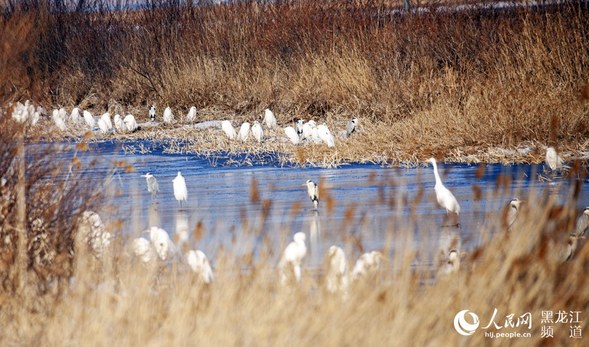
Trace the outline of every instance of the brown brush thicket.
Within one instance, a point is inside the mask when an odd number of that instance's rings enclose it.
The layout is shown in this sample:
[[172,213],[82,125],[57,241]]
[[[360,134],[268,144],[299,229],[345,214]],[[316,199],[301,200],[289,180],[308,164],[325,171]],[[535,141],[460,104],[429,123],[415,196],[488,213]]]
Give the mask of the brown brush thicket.
[[[237,115],[259,112],[268,105],[283,115],[310,115],[316,118],[357,116],[393,130],[385,132],[394,143],[447,148],[461,146],[516,145],[524,141],[555,142],[566,144],[582,142],[589,133],[589,112],[582,91],[588,80],[589,15],[585,6],[576,3],[529,9],[449,11],[440,6],[443,2],[430,3],[429,11],[402,15],[397,12],[400,2],[377,1],[325,2],[306,1],[262,2],[246,1],[220,5],[162,0],[148,2],[145,8],[131,7],[132,2],[117,2],[118,11],[111,11],[107,1],[52,2],[50,7],[43,1],[17,2],[3,17],[3,36],[26,36],[27,40],[14,39],[22,46],[19,61],[3,66],[16,66],[40,85],[35,96],[23,77],[12,77],[4,82],[3,91],[11,100],[34,96],[51,104],[104,109],[116,103],[136,107],[156,103],[160,109],[167,105],[184,109],[196,104],[200,109],[221,110]],[[558,118],[558,128],[551,127],[552,118]],[[3,39],[3,45],[13,47],[14,42]]]

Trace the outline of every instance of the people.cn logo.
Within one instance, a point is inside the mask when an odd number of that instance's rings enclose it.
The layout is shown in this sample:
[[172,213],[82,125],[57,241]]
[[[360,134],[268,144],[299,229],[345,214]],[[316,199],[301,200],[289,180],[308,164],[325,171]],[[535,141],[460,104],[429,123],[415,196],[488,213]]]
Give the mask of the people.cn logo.
[[[473,334],[479,326],[479,320],[478,316],[474,313],[467,310],[462,310],[455,315],[454,320],[454,327],[456,331],[460,334],[464,336],[469,336]],[[473,322],[468,322],[466,318],[467,314],[472,321]]]

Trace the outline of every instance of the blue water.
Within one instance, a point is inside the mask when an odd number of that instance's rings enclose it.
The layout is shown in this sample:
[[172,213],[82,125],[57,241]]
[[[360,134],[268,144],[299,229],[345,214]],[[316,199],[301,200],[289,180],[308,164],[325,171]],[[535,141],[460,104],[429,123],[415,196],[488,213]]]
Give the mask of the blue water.
[[[444,184],[453,192],[461,206],[460,228],[445,228],[445,212],[435,201],[433,167],[424,165],[410,168],[395,168],[364,164],[349,164],[334,168],[281,167],[270,155],[264,158],[265,165],[238,166],[230,164],[242,158],[219,153],[204,155],[180,154],[165,154],[161,146],[146,142],[119,143],[103,142],[92,144],[90,150],[77,153],[86,167],[95,159],[97,164],[88,169],[92,176],[104,180],[103,190],[108,195],[107,206],[98,211],[105,222],[113,226],[121,224],[120,235],[127,237],[136,236],[151,225],[159,225],[176,237],[184,232],[190,236],[186,242],[191,248],[200,248],[212,257],[221,245],[239,255],[260,247],[264,238],[268,240],[277,255],[295,232],[306,232],[310,251],[307,262],[310,266],[320,266],[326,249],[333,244],[340,245],[353,260],[364,251],[376,249],[407,247],[400,230],[411,230],[414,238],[411,242],[418,248],[420,243],[429,243],[432,249],[448,235],[458,236],[462,249],[470,249],[484,240],[489,230],[488,225],[496,222],[504,205],[514,196],[525,200],[531,191],[552,193],[562,200],[571,184],[565,180],[549,183],[538,181],[537,174],[543,170],[543,166],[529,165],[505,166],[496,164],[486,165],[483,172],[475,165],[438,163]],[[181,208],[174,198],[172,181],[180,170],[185,178],[188,190],[188,202]],[[315,211],[303,185],[307,179],[312,179],[326,189],[321,192],[319,210]],[[149,172],[159,180],[160,194],[153,201],[142,175]],[[589,197],[586,193],[589,183],[585,179],[578,207],[589,205]],[[69,159],[74,155],[70,145],[64,144],[63,150],[57,158]],[[112,164],[122,160],[133,166],[135,171],[130,173]],[[249,197],[255,179],[260,201],[253,203]],[[261,217],[264,199],[272,202],[265,221]],[[201,239],[194,238],[193,231],[199,222],[204,229]],[[505,185],[498,187],[497,181],[500,176],[511,178]],[[130,153],[141,146],[148,149],[149,154]],[[476,200],[473,185],[480,188],[482,199]]]

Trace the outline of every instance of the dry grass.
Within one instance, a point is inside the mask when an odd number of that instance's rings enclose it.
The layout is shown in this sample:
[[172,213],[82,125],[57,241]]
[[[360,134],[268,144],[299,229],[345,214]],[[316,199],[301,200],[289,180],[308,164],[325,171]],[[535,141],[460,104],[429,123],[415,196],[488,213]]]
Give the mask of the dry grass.
[[[120,107],[133,112],[141,122],[147,118],[147,105],[155,103],[160,111],[168,105],[185,114],[190,105],[198,106],[200,121],[217,116],[233,119],[235,123],[255,117],[268,105],[278,114],[279,124],[284,126],[297,115],[342,128],[351,115],[359,116],[368,132],[362,142],[372,144],[358,149],[341,145],[332,157],[357,161],[406,161],[433,151],[449,158],[461,157],[455,153],[487,153],[491,147],[517,148],[527,143],[557,145],[570,150],[585,148],[589,121],[588,102],[584,92],[589,80],[587,50],[589,40],[586,9],[580,5],[559,5],[536,11],[522,9],[509,12],[471,11],[399,16],[389,11],[401,2],[356,1],[347,3],[299,1],[264,4],[249,2],[218,6],[165,6],[133,11],[48,12],[44,5],[26,1],[30,6],[24,11],[12,9],[2,20],[2,35],[15,52],[5,66],[18,66],[21,70],[6,71],[1,102],[34,98],[48,107],[75,106],[102,112]],[[317,162],[331,159],[311,151],[305,157]],[[153,5],[169,5],[173,2],[157,1]],[[32,39],[10,41],[20,35]],[[33,21],[43,24],[33,27],[25,25]],[[516,156],[513,161],[532,161]],[[478,159],[494,157],[479,154]],[[174,136],[172,131],[161,136]]]

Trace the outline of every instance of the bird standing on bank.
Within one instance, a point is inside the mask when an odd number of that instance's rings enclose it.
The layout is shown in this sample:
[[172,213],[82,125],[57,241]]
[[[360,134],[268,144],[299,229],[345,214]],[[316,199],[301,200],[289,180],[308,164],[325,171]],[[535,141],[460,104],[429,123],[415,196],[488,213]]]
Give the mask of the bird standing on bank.
[[239,141],[246,142],[249,136],[250,128],[250,124],[249,122],[245,122],[241,125],[237,138]]
[[310,198],[314,205],[314,208],[317,209],[319,200],[318,193],[318,189],[317,184],[310,180],[307,180],[305,184],[302,185],[304,186],[306,185],[309,198]]
[[284,131],[286,135],[292,144],[296,145],[300,143],[300,139],[299,135],[295,129],[291,126],[286,126],[288,127],[284,128]]
[[223,120],[221,124],[222,129],[226,135],[229,139],[229,140],[233,140],[235,139],[237,135],[235,130],[232,125],[230,121],[226,120]]
[[172,111],[170,107],[166,107],[163,114],[163,119],[164,123],[169,124],[170,124],[173,122],[174,118]]
[[156,112],[155,107],[153,104],[149,109],[149,117],[151,122],[155,122],[156,116]]
[[267,127],[271,129],[276,127],[277,125],[276,119],[274,114],[270,109],[266,108],[264,111],[264,120],[263,120]]
[[197,110],[195,106],[192,106],[189,110],[189,111],[186,118],[188,122],[192,123],[196,120]]
[[300,282],[301,278],[301,263],[306,254],[307,249],[305,243],[306,235],[302,232],[298,232],[293,237],[293,241],[288,244],[279,262],[280,278],[280,284],[287,284],[289,272],[293,272],[296,282]]
[[331,245],[326,258],[328,266],[326,274],[326,282],[327,290],[332,293],[340,291],[346,291],[348,287],[348,278],[346,261],[344,252],[339,246]]
[[455,197],[450,190],[446,188],[443,184],[438,171],[437,164],[435,158],[431,158],[427,160],[433,165],[435,180],[435,184],[434,189],[436,194],[436,198],[438,203],[441,207],[445,208],[448,214],[453,213],[458,216],[460,212],[460,207]]
[[260,144],[263,140],[264,135],[262,127],[258,121],[254,121],[254,123],[252,126],[251,130],[252,134],[256,140],[257,140]]
[[179,202],[180,206],[181,208],[183,204],[187,199],[187,188],[185,180],[180,171],[179,171],[177,175],[173,180],[173,186],[175,199]]
[[189,250],[186,254],[185,259],[187,263],[195,274],[197,275],[202,283],[209,284],[213,282],[213,272],[207,257],[202,251],[198,250]]
[[357,130],[356,129],[356,128],[358,124],[358,118],[356,117],[354,117],[348,122],[346,132],[346,137],[348,137]]

